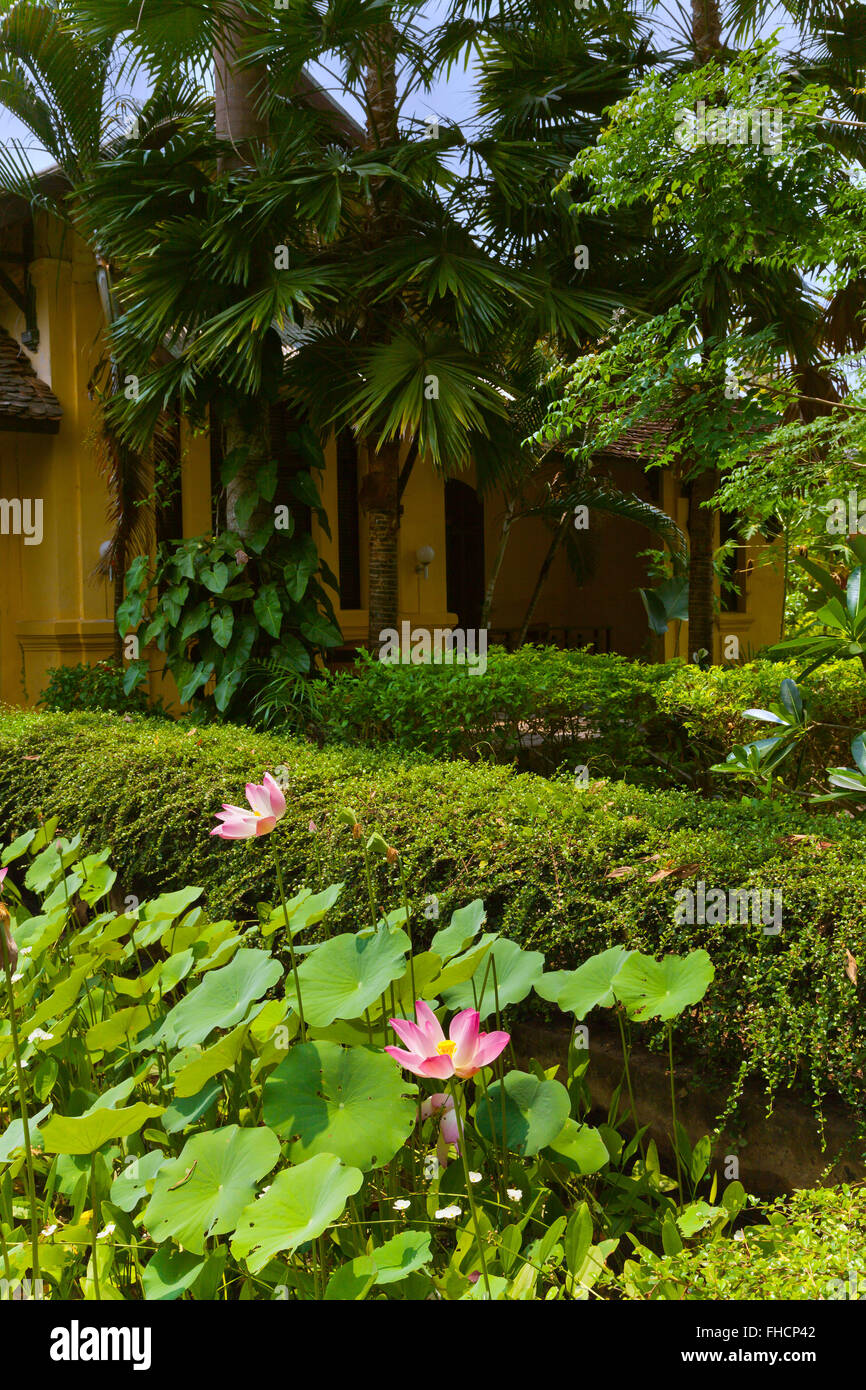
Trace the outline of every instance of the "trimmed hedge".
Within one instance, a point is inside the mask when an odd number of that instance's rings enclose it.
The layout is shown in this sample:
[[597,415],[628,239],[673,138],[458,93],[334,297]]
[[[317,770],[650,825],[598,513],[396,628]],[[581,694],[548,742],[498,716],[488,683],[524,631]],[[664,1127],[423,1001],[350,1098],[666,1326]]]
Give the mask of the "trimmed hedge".
[[[654,786],[713,786],[723,796],[740,795],[736,782],[708,775],[712,763],[723,760],[735,745],[768,736],[768,725],[742,718],[742,710],[778,702],[781,679],[798,676],[799,665],[761,660],[741,666],[714,667],[706,671],[680,660],[649,666],[616,655],[526,646],[511,654],[492,647],[483,676],[457,665],[387,665],[365,656],[352,669],[331,675],[314,686],[318,717],[307,730],[318,742],[379,747],[389,743],[406,752],[515,763],[522,768],[545,772],[585,764],[591,774]],[[812,729],[808,735],[802,774],[815,778],[812,790],[827,790],[825,768],[850,764],[850,739],[866,727],[866,677],[859,662],[830,664],[813,673],[801,687],[811,698]]]
[[[270,844],[224,842],[209,835],[220,803],[242,801],[244,783],[282,765],[287,769],[289,807],[277,841],[289,884],[346,882],[346,889],[328,924],[354,929],[367,912],[360,844],[333,820],[336,807],[347,805],[401,851],[413,904],[436,894],[441,915],[477,896],[485,899],[491,925],[546,953],[548,968],[575,966],[595,951],[620,941],[654,955],[706,948],[717,972],[705,1002],[678,1024],[679,1045],[701,1050],[707,1075],[732,1078],[740,1065],[764,1079],[768,1092],[792,1085],[819,1105],[825,1095],[839,1095],[858,1112],[862,1107],[866,1023],[858,988],[846,973],[846,949],[862,965],[866,958],[863,886],[866,869],[866,826],[843,816],[811,816],[774,807],[708,801],[686,792],[651,792],[620,782],[595,782],[585,789],[490,765],[403,758],[362,749],[313,751],[308,745],[229,726],[193,730],[148,719],[9,711],[0,715],[0,807],[7,841],[43,815],[59,814],[62,831],[83,830],[90,849],[111,845],[121,893],[148,894],[189,883],[205,887],[212,911],[253,916],[256,901],[273,897]],[[722,888],[761,887],[783,893],[783,929],[778,936],[765,935],[760,925],[678,924],[674,919],[675,889],[701,880]],[[399,894],[397,870],[379,860],[374,871],[381,907],[395,907]]]
[[[745,708],[765,708],[778,701],[781,681],[788,676],[796,680],[803,663],[758,661],[737,667],[716,666],[704,672],[693,665],[668,663],[668,677],[656,687],[657,708],[699,746],[727,755],[735,745],[770,736],[775,731],[765,723],[741,717]],[[866,728],[866,675],[858,661],[829,663],[810,674],[799,686],[810,698],[810,716],[814,723],[807,739],[807,767],[819,780],[822,790],[827,790],[825,770],[828,766],[851,765],[851,738]]]
[[577,761],[586,764],[594,775],[619,776],[628,767],[633,777],[656,772],[658,765],[647,755],[647,740],[664,745],[669,731],[650,727],[659,720],[656,690],[677,665],[644,665],[615,654],[598,655],[585,651],[527,645],[512,654],[495,646],[488,651],[486,671],[472,674],[469,667],[455,664],[389,665],[364,654],[352,669],[333,673],[314,688],[319,715],[314,731],[321,741],[377,746],[388,742],[409,753],[425,752],[434,756],[517,762],[545,770]]

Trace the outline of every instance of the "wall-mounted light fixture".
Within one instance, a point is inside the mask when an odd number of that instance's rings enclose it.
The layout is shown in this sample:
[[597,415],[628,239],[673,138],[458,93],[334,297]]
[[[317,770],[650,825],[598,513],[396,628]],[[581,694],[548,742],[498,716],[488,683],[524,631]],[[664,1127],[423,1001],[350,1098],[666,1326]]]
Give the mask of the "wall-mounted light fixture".
[[435,552],[432,547],[426,545],[419,548],[416,552],[416,573],[423,574],[425,581],[429,576],[429,567],[435,558]]

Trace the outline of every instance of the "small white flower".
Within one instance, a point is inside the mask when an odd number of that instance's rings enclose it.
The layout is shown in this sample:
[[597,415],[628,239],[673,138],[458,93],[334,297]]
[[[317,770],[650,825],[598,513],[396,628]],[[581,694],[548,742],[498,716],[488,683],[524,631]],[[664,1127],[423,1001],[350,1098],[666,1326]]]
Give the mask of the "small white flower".
[[454,1219],[458,1217],[462,1214],[462,1209],[457,1204],[453,1204],[435,1211],[435,1219]]
[[741,1241],[745,1240],[745,1231],[738,1231],[734,1233],[734,1240]]
[[44,1031],[39,1027],[28,1035],[28,1042],[33,1043],[39,1041],[48,1041],[53,1040],[54,1035],[52,1033]]
[[115,1223],[108,1223],[97,1235],[97,1239],[100,1239],[109,1237],[115,1232]]
[[32,948],[28,946],[19,949],[19,957],[25,956],[29,956],[32,952]]
[[482,1173],[471,1170],[469,1172],[469,1178],[470,1182],[474,1184],[478,1183],[482,1181]]
[[49,1237],[55,1233],[58,1228],[56,1224],[51,1224],[42,1229],[41,1234],[46,1237]]
[[398,1211],[405,1211],[410,1207],[411,1203],[408,1199],[397,1199],[392,1204],[394,1209]]
[[516,1188],[509,1188],[506,1190],[509,1199],[516,1202],[521,1200],[523,1194],[522,1189]]
[[428,1181],[436,1180],[440,1173],[440,1166],[436,1155],[428,1155],[424,1161],[424,1179]]
[[20,982],[23,978],[22,972],[16,972],[12,974],[11,979],[13,984]]

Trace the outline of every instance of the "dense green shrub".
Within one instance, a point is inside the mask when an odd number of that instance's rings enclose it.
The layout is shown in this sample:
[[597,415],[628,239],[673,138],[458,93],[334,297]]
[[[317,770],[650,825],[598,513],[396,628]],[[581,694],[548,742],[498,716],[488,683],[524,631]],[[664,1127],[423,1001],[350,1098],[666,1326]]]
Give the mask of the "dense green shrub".
[[844,1186],[800,1190],[765,1207],[758,1222],[741,1227],[735,1240],[723,1236],[696,1246],[691,1245],[674,1255],[653,1255],[644,1250],[642,1257],[629,1263],[617,1285],[626,1298],[710,1300],[862,1299],[866,1294],[866,1187]]
[[390,743],[406,751],[519,763],[545,771],[566,764],[585,764],[593,775],[615,777],[628,773],[632,781],[656,772],[658,765],[647,749],[669,745],[669,722],[658,714],[656,691],[678,665],[642,665],[615,654],[603,655],[526,645],[513,654],[496,647],[490,648],[484,673],[456,664],[403,665],[382,663],[365,653],[353,669],[332,675],[317,693],[322,740],[375,745]]
[[[543,772],[586,766],[589,774],[660,787],[687,786],[725,796],[740,795],[737,785],[709,774],[713,764],[724,759],[735,745],[766,736],[767,727],[742,717],[745,709],[776,703],[782,678],[799,674],[798,664],[760,660],[741,666],[714,667],[706,671],[680,660],[649,666],[616,655],[526,646],[513,653],[492,647],[483,675],[456,664],[390,665],[363,654],[353,668],[329,675],[315,684],[315,712],[286,709],[282,727],[313,735],[316,741],[381,747],[384,743],[409,752],[516,764],[519,768]],[[798,783],[802,789],[826,791],[825,768],[849,763],[851,737],[866,726],[866,679],[858,663],[844,662],[823,667],[800,684],[811,703],[811,721]]]
[[[669,664],[669,677],[655,688],[659,713],[668,716],[692,740],[695,751],[704,761],[712,752],[727,755],[735,745],[766,737],[774,731],[754,720],[742,718],[744,709],[765,707],[778,702],[780,682],[787,677],[796,679],[804,663],[756,661],[742,666],[717,666],[705,671],[686,663]],[[826,787],[825,768],[831,765],[849,765],[851,736],[866,728],[866,677],[859,662],[835,662],[818,669],[799,683],[802,694],[809,696],[811,725],[806,741],[806,769]]]
[[[267,858],[248,843],[226,847],[208,835],[220,804],[242,800],[244,782],[283,766],[290,807],[280,844],[288,880],[316,886],[347,878],[349,885],[334,913],[335,926],[350,926],[364,910],[364,877],[356,871],[360,845],[333,815],[339,806],[350,806],[368,830],[376,826],[401,849],[414,905],[434,895],[441,914],[474,897],[484,897],[492,925],[546,953],[548,968],[576,965],[594,951],[619,941],[653,955],[705,948],[716,966],[716,978],[704,1004],[680,1024],[684,1042],[701,1051],[707,1075],[732,1077],[741,1062],[772,1090],[790,1085],[816,1100],[840,1094],[852,1107],[861,1107],[866,1031],[858,988],[846,973],[847,953],[866,961],[866,921],[862,912],[866,829],[847,817],[703,799],[687,792],[652,792],[620,782],[599,781],[582,790],[568,779],[549,780],[486,764],[412,759],[366,749],[325,749],[229,726],[192,729],[108,715],[51,715],[9,710],[0,717],[0,807],[6,839],[31,825],[38,812],[60,814],[62,830],[83,829],[89,846],[112,845],[121,894],[152,894],[168,881],[204,886],[212,910],[233,915],[269,895]],[[680,924],[675,919],[675,890],[703,879],[709,887],[774,889],[782,894],[783,924],[779,935],[765,935],[760,924]],[[381,860],[376,876],[397,872]],[[433,902],[421,908],[433,927]]]
[[94,711],[149,714],[165,718],[161,700],[149,701],[146,692],[139,690],[127,694],[124,689],[124,669],[114,660],[102,660],[90,666],[86,663],[50,668],[47,673],[48,681],[39,698],[39,703],[50,711]]

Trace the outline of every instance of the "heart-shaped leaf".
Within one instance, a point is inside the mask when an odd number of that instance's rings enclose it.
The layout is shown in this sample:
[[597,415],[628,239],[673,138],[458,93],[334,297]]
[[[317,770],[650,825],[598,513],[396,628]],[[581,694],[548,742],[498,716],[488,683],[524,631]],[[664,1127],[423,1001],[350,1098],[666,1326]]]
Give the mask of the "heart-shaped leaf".
[[266,1193],[245,1209],[240,1218],[231,1245],[233,1256],[245,1260],[252,1274],[260,1272],[273,1256],[284,1250],[293,1251],[299,1246],[318,1237],[343,1214],[348,1197],[355,1194],[363,1183],[363,1174],[359,1169],[345,1166],[333,1154],[319,1154],[300,1165],[280,1171]]
[[294,1164],[322,1152],[335,1154],[349,1164],[365,1170],[387,1163],[410,1136],[416,1117],[416,1103],[406,1098],[406,1091],[417,1092],[417,1087],[406,1084],[388,1056],[356,1047],[347,1049],[326,1040],[294,1046],[284,1061],[271,1073],[264,1086],[264,1119],[283,1138],[291,1138],[289,1158]]
[[233,1231],[241,1213],[254,1196],[256,1184],[279,1161],[280,1147],[276,1135],[266,1127],[242,1129],[234,1124],[209,1132],[195,1135],[187,1141],[178,1158],[165,1163],[160,1172],[152,1196],[144,1214],[145,1225],[158,1243],[170,1236],[186,1249],[202,1255],[207,1237]]

